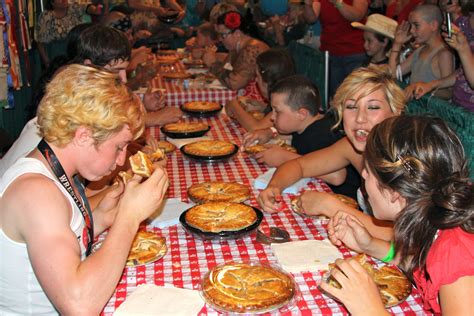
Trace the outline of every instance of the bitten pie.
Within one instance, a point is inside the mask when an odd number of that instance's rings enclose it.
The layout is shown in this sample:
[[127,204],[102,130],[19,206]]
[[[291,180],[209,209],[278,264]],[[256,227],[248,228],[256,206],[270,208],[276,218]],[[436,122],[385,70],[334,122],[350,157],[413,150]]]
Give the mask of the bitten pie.
[[242,184],[235,182],[203,182],[205,183],[194,184],[188,188],[188,195],[191,200],[197,203],[214,202],[229,202],[240,203],[246,200],[250,197],[250,191],[248,187]]
[[211,270],[203,281],[202,288],[203,296],[208,303],[226,311],[243,313],[244,312],[253,312],[266,311],[283,306],[287,303],[294,297],[296,290],[294,282],[290,276],[283,272],[269,266],[258,265],[254,265],[243,263],[232,263],[218,266]]
[[170,79],[186,79],[191,77],[191,74],[183,72],[171,72],[169,73],[164,73],[162,74],[163,78]]
[[182,105],[183,110],[195,112],[205,112],[216,111],[221,109],[221,105],[220,104],[215,102],[201,101],[195,101],[191,102],[188,102]]
[[204,141],[199,141],[184,145],[183,150],[187,154],[198,156],[206,157],[217,156],[215,157],[221,156],[230,155],[236,150],[236,146],[234,144],[227,141],[213,140],[202,140]]
[[209,129],[209,125],[206,124],[202,122],[178,122],[174,123],[165,124],[162,129],[166,132],[177,133],[186,133],[199,132],[204,131]]
[[[367,260],[367,256],[364,254],[359,254],[354,257],[370,275],[376,284],[379,290],[383,304],[387,307],[398,305],[410,295],[412,286],[410,282],[402,272],[395,267],[383,266],[378,269],[370,264]],[[329,284],[337,288],[341,288],[341,285],[331,276],[328,280]],[[336,268],[335,264],[330,264],[329,266],[331,270]]]
[[139,265],[148,263],[153,262],[161,258],[166,254],[167,250],[165,238],[159,236],[154,233],[142,230],[140,230],[135,237],[128,257],[126,265],[129,266]]
[[[255,144],[257,145],[252,145],[245,148],[245,152],[253,155],[260,152],[267,150],[269,147],[264,146],[266,145],[259,144]],[[275,144],[277,145],[288,151],[296,153],[296,149],[290,145],[289,145],[285,143],[279,143]]]
[[210,202],[197,205],[188,210],[185,215],[185,220],[187,224],[204,232],[208,232],[217,233],[225,231],[238,231],[249,227],[257,221],[257,215],[254,209],[248,205],[236,203],[224,202]]
[[358,205],[357,201],[351,198],[341,194],[338,194],[332,193],[333,196],[343,203],[353,208],[358,209],[359,209],[359,205]]

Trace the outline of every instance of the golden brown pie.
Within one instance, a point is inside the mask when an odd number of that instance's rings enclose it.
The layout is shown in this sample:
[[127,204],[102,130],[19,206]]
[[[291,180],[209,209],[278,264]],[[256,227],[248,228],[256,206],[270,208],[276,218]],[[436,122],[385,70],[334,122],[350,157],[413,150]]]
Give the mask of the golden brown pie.
[[205,183],[194,184],[188,188],[188,195],[192,201],[197,203],[214,202],[229,202],[240,203],[246,200],[250,197],[250,191],[248,187],[242,184],[235,182],[203,182]]
[[357,201],[351,198],[341,194],[338,194],[332,193],[333,196],[340,201],[345,204],[353,208],[358,209],[359,207]]
[[168,153],[173,152],[176,148],[177,147],[173,144],[167,141],[163,140],[159,141],[158,141],[157,145],[159,149],[160,149],[166,153]]
[[129,255],[127,259],[127,266],[131,266],[144,264],[148,263],[153,262],[163,257],[166,253],[167,249],[164,237],[160,237],[154,233],[142,230],[139,230],[133,242]]
[[221,105],[220,104],[215,102],[201,101],[195,101],[191,102],[184,103],[182,109],[184,110],[196,112],[203,112],[216,111],[221,109]]
[[202,140],[204,141],[199,141],[184,145],[184,152],[191,155],[206,157],[214,156],[218,157],[219,156],[223,156],[231,154],[235,151],[236,148],[234,144],[227,141],[213,140]]
[[[261,144],[255,144],[257,145],[252,145],[245,148],[245,152],[253,155],[260,152],[267,150],[269,147],[266,146]],[[296,152],[296,149],[290,145],[283,143],[279,142],[275,144],[277,145],[288,151],[297,153]]]
[[255,120],[260,120],[264,118],[265,116],[265,115],[263,112],[259,111],[250,111],[249,114],[251,114],[253,118],[257,119]]
[[170,79],[186,79],[191,77],[192,76],[188,73],[182,72],[172,72],[168,73],[164,73],[162,74],[163,78]]
[[185,215],[185,220],[187,224],[204,232],[208,232],[217,233],[225,231],[238,231],[248,227],[256,222],[257,218],[257,214],[253,208],[247,205],[243,204],[227,202],[209,202],[204,204],[196,205],[188,210]]
[[210,271],[203,281],[202,288],[203,296],[207,302],[222,310],[240,313],[266,311],[283,306],[291,300],[294,296],[296,291],[294,282],[290,276],[283,272],[269,266],[258,265],[254,265],[243,263],[234,263],[218,266]]
[[166,132],[177,133],[188,133],[204,131],[209,129],[209,125],[206,124],[202,122],[178,122],[174,123],[165,124],[162,129]]
[[[391,267],[386,265],[379,268],[372,266],[367,260],[367,256],[364,254],[359,254],[354,257],[370,275],[376,284],[379,290],[383,304],[387,307],[398,305],[410,295],[412,286],[410,282],[402,272],[395,267]],[[341,285],[331,276],[328,280],[329,284],[337,288],[341,288]],[[335,264],[330,264],[329,266],[331,270],[336,268]]]
[[205,65],[202,59],[190,59],[188,58],[183,60],[183,64],[187,65],[188,66],[195,66],[197,67],[201,66],[205,66]]
[[133,172],[134,173],[144,177],[150,177],[154,170],[154,167],[152,161],[151,161],[149,156],[141,151],[139,151],[134,155],[129,157],[130,164]]

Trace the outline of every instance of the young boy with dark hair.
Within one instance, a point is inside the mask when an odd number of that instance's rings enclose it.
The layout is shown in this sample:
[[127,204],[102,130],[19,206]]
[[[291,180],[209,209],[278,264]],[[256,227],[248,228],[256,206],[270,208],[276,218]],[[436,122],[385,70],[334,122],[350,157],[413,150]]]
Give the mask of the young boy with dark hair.
[[[317,150],[330,146],[343,137],[342,133],[332,128],[337,122],[334,115],[331,111],[324,115],[319,113],[321,102],[319,90],[308,78],[300,75],[294,75],[280,80],[271,87],[270,93],[272,112],[272,119],[274,127],[258,130],[244,136],[244,147],[256,142],[262,144],[266,143],[278,133],[291,135],[291,145],[296,148],[296,153],[291,152],[279,146],[273,145],[267,145],[268,149],[255,155],[258,161],[276,167],[287,161]],[[347,168],[321,178],[330,184],[334,192],[352,197],[356,197],[356,191],[360,184],[360,178],[355,170]]]

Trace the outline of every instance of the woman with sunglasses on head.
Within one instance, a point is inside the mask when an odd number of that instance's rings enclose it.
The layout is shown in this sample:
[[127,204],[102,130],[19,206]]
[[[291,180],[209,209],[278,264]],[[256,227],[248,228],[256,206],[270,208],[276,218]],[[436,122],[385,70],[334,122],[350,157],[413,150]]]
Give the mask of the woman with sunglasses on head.
[[[469,176],[468,163],[462,144],[454,132],[439,118],[401,116],[388,119],[376,126],[369,135],[365,152],[365,168],[362,174],[365,179],[369,201],[377,218],[394,222],[394,237],[392,243],[373,237],[359,220],[341,211],[330,220],[328,232],[331,240],[336,245],[344,244],[349,248],[398,265],[405,271],[409,279],[415,283],[423,299],[425,309],[437,315],[472,315],[473,310],[471,301],[474,296],[474,220],[473,185]],[[326,283],[321,284],[322,289],[340,300],[352,315],[386,315],[378,290],[372,279],[355,259],[336,261],[337,268],[330,272],[343,288],[337,289]],[[359,291],[364,288],[364,295]]]
[[231,11],[218,16],[215,28],[218,33],[220,40],[229,52],[223,61],[218,59],[215,50],[207,50],[203,56],[203,60],[213,74],[227,87],[232,90],[247,89],[247,96],[252,90],[257,91],[255,80],[257,67],[256,60],[259,54],[269,49],[267,44],[246,34],[246,27],[244,19],[238,11]]

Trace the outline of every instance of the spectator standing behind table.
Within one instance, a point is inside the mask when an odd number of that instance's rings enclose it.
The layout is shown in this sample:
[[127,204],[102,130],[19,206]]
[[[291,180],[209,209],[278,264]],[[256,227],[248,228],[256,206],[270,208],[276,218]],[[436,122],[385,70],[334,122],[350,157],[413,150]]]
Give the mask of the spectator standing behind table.
[[396,20],[399,24],[403,22],[408,20],[408,17],[415,7],[421,4],[423,4],[424,0],[390,0],[387,6],[385,15],[390,18]]
[[258,55],[256,62],[257,63],[256,80],[258,88],[265,100],[261,101],[244,96],[227,102],[225,105],[227,115],[238,121],[243,128],[250,132],[259,129],[269,128],[274,125],[271,121],[271,107],[268,106],[269,92],[270,87],[279,80],[295,74],[296,70],[294,61],[288,50],[281,48],[272,48]]
[[[276,168],[283,163],[314,151],[331,146],[343,137],[341,131],[331,129],[336,123],[336,118],[332,110],[324,115],[319,113],[321,106],[321,100],[319,89],[306,77],[299,75],[283,78],[275,83],[270,89],[272,113],[271,119],[278,133],[291,136],[291,145],[296,149],[296,153],[291,152],[277,145],[267,145],[268,149],[255,155],[257,160]],[[350,167],[319,177],[329,184],[334,192],[356,198],[356,192],[360,185],[360,180],[356,170]],[[260,144],[266,144],[274,135],[270,129],[262,129],[246,135],[244,139],[244,146],[249,146],[256,141]]]
[[[272,213],[279,210],[278,203],[281,193],[284,189],[302,178],[317,177],[337,171],[352,165],[360,174],[364,166],[362,154],[365,149],[367,137],[371,129],[377,124],[389,117],[400,115],[404,109],[406,100],[403,92],[386,68],[381,66],[368,66],[370,67],[356,69],[346,78],[338,89],[334,98],[334,107],[337,112],[337,122],[335,128],[342,123],[346,136],[330,146],[310,153],[298,158],[287,162],[278,167],[266,189],[260,193],[257,200],[264,211]],[[324,215],[332,218],[338,210],[345,210],[358,217],[378,235],[384,238],[391,238],[392,229],[383,226],[387,223],[374,222],[372,217],[343,204],[330,194],[312,191],[305,191],[301,197],[301,208],[307,215]]]
[[244,33],[245,28],[244,21],[239,12],[231,11],[220,16],[217,20],[215,27],[223,44],[229,51],[225,60],[221,61],[217,59],[215,50],[208,50],[204,53],[203,58],[204,63],[208,66],[210,71],[228,88],[234,90],[245,88],[250,84],[256,86],[255,82],[256,70],[256,59],[259,54],[269,49],[268,45],[261,41],[251,37]]
[[470,111],[474,111],[474,2],[466,2],[463,6],[463,11],[467,12],[467,16],[461,16],[456,21],[458,27],[453,24],[453,33],[450,39],[447,33],[443,32],[444,40],[457,52],[462,65],[453,73],[447,77],[436,80],[426,83],[417,83],[414,88],[414,94],[416,99],[420,98],[425,94],[440,88],[453,87],[453,91],[452,102],[457,105],[464,107]]
[[[365,153],[365,168],[363,173],[370,202],[377,218],[394,222],[394,240],[390,242],[373,237],[359,220],[340,211],[328,224],[328,234],[332,242],[338,245],[344,244],[351,249],[400,266],[419,291],[423,300],[425,312],[441,315],[473,315],[472,299],[474,295],[474,224],[473,183],[469,177],[468,162],[461,143],[456,134],[439,118],[401,116],[388,119],[373,128],[369,136]],[[342,285],[342,289],[336,289],[325,282],[321,283],[321,288],[341,301],[352,315],[383,315],[388,314],[383,305],[377,286],[364,268],[354,259],[343,260],[339,259],[331,275]]]
[[352,22],[351,25],[356,28],[360,29],[364,31],[364,48],[370,59],[367,64],[374,64],[378,65],[383,64],[388,64],[389,60],[387,55],[392,46],[392,42],[394,38],[397,25],[398,25],[396,21],[380,14],[372,14],[367,19],[366,23],[364,24],[357,22]]
[[66,39],[67,35],[72,28],[83,23],[83,14],[100,14],[100,10],[94,5],[83,6],[78,4],[69,4],[67,0],[48,0],[47,3],[50,7],[39,15],[35,30],[35,39],[37,43],[42,64],[47,68],[52,60],[57,56],[66,54]]
[[[413,39],[415,43],[421,45],[404,61],[399,66],[402,75],[410,73],[410,84],[405,90],[408,97],[413,99],[415,83],[420,82],[430,82],[447,76],[453,73],[454,69],[454,57],[441,36],[441,26],[443,23],[443,18],[440,9],[435,5],[430,4],[426,5],[419,5],[409,14],[409,22],[405,21],[397,27],[395,38],[390,55],[389,64],[394,78],[397,73],[399,55],[403,44]],[[437,91],[434,95],[444,99],[450,99],[452,90],[444,88]]]
[[284,46],[289,42],[293,40],[298,40],[304,36],[307,26],[304,17],[304,5],[300,2],[291,2],[290,0],[288,11],[284,14],[271,16],[266,22],[264,32],[267,38],[270,37],[272,42],[276,43],[277,45]]
[[[122,274],[132,242],[141,222],[154,212],[161,202],[168,186],[168,179],[164,170],[158,166],[150,177],[140,184],[141,176],[135,176],[125,185],[121,182],[116,184],[92,211],[88,205],[82,184],[76,180],[79,175],[90,181],[96,181],[125,163],[128,144],[142,134],[144,129],[144,109],[139,99],[122,83],[116,74],[81,65],[70,65],[60,71],[52,80],[38,109],[38,125],[43,140],[38,147],[25,158],[20,159],[0,178],[0,246],[2,253],[0,264],[0,314],[76,314],[98,315],[112,295]],[[90,251],[94,238],[107,229],[108,233],[101,247],[91,255]]]
[[356,68],[362,65],[367,59],[364,51],[363,42],[363,32],[353,28],[350,23],[363,20],[367,14],[368,4],[368,0],[305,0],[305,18],[307,23],[313,23],[318,19],[320,20],[322,29],[320,50],[329,52],[330,56],[329,77],[329,96],[332,97],[340,83]]

